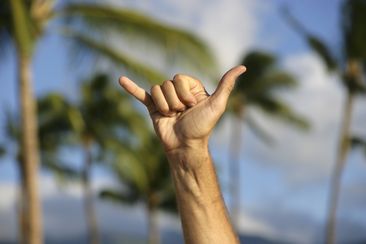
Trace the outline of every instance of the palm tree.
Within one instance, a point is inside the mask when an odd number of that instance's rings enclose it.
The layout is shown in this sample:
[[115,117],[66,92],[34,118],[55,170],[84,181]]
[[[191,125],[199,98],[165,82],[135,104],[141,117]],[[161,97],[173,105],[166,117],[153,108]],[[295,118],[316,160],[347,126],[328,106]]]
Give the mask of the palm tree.
[[360,148],[363,150],[365,157],[366,155],[366,139],[364,138],[362,138],[358,136],[353,136],[351,139],[351,147],[354,148]]
[[123,37],[132,37],[142,40],[148,40],[148,45],[163,47],[169,47],[169,53],[178,53],[185,57],[189,57],[193,66],[202,68],[212,61],[209,51],[200,39],[190,33],[162,24],[135,11],[117,8],[114,6],[97,4],[93,2],[83,1],[75,4],[68,0],[58,4],[53,0],[5,0],[0,2],[0,48],[7,50],[6,46],[12,45],[16,52],[21,120],[21,148],[24,158],[20,167],[21,174],[24,178],[25,208],[26,224],[28,232],[26,239],[30,244],[39,244],[43,242],[42,219],[37,180],[39,156],[38,150],[36,105],[33,92],[31,63],[37,42],[47,33],[54,30],[48,27],[51,20],[63,18],[60,29],[77,44],[85,50],[106,56],[121,64],[129,71],[153,81],[162,77],[160,72],[134,59],[129,55],[108,45],[100,40],[112,31],[123,34]]
[[84,155],[83,170],[82,168],[81,177],[84,193],[84,206],[88,235],[90,239],[90,243],[98,243],[100,238],[94,205],[93,194],[91,186],[91,173],[92,167],[95,162],[102,161],[104,157],[108,159],[108,154],[110,145],[119,138],[122,140],[127,140],[131,130],[142,139],[145,136],[139,128],[143,126],[141,121],[143,121],[142,117],[132,109],[130,102],[126,96],[122,96],[113,84],[109,80],[107,75],[100,74],[82,84],[80,93],[82,97],[75,103],[69,102],[66,98],[59,94],[55,93],[49,94],[40,100],[39,105],[40,142],[42,150],[42,162],[47,164],[48,167],[58,167],[63,166],[62,157],[58,152],[63,148],[67,147],[76,148],[80,148]]
[[366,92],[366,84],[364,78],[364,71],[366,56],[366,34],[364,26],[366,19],[366,0],[354,0],[352,1],[344,1],[341,7],[341,15],[342,45],[340,53],[332,53],[326,43],[322,42],[319,38],[308,32],[304,26],[299,22],[285,9],[284,13],[290,25],[303,36],[312,50],[316,52],[325,64],[330,72],[333,72],[338,75],[344,86],[345,96],[341,126],[339,135],[335,166],[331,176],[326,227],[325,243],[332,244],[336,242],[336,218],[342,177],[346,161],[350,146],[350,134],[353,104],[356,96]]
[[[3,154],[7,154],[7,155],[15,157],[18,168],[21,168],[23,158],[20,149],[19,151],[20,139],[20,133],[19,118],[9,110],[4,110],[6,111],[5,115],[5,134],[7,141],[6,145],[3,146]],[[26,221],[25,210],[26,204],[24,203],[25,195],[25,183],[26,183],[24,175],[20,175],[24,172],[21,169],[19,172],[20,185],[18,193],[17,209],[18,225],[18,243],[25,243],[25,237],[27,236],[27,232],[29,231],[26,227]]]
[[5,147],[2,145],[0,145],[0,157],[4,156],[6,152]]
[[139,202],[144,204],[145,209],[148,221],[148,243],[152,244],[156,244],[160,243],[160,238],[158,225],[156,217],[157,211],[160,209],[175,213],[177,212],[176,200],[173,186],[170,177],[169,165],[163,151],[159,146],[158,138],[150,131],[150,138],[137,146],[132,146],[121,148],[116,147],[115,163],[111,165],[112,170],[115,174],[122,187],[115,189],[105,189],[101,191],[100,195],[102,199],[109,200],[123,204],[134,204]]
[[[2,155],[6,154],[14,157],[17,163],[17,167],[20,168],[22,164],[22,158],[21,152],[18,147],[20,139],[20,126],[19,119],[16,113],[12,113],[11,111],[6,111],[5,131],[7,143],[0,147]],[[55,162],[54,157],[51,157],[51,151],[53,154],[56,145],[54,140],[49,136],[42,136],[40,147],[42,152],[47,150],[47,157],[45,161],[42,157],[42,166],[46,169],[52,171],[56,175],[58,179],[62,179],[66,177],[70,179],[77,177],[76,173],[68,166],[59,162]],[[17,205],[18,225],[18,243],[25,243],[27,235],[26,220],[25,211],[22,209],[27,205],[23,202],[25,201],[24,194],[24,186],[25,182],[23,177],[20,174],[20,185],[18,193]],[[53,134],[55,132],[47,128],[39,128],[39,131],[49,131],[47,135]],[[53,128],[62,128],[57,126]]]
[[[101,147],[100,154],[108,152],[105,148],[107,143],[115,138],[112,131],[116,131],[118,127],[127,129],[128,122],[130,130],[133,126],[136,134],[142,130],[137,131],[140,126],[141,117],[136,118],[137,114],[130,110],[130,106],[126,106],[129,101],[119,93],[109,81],[105,75],[98,75],[90,82],[88,81],[83,84],[83,90],[82,105],[75,105],[70,102],[60,94],[56,93],[49,94],[38,100],[38,113],[39,129],[38,127],[40,145],[42,166],[56,175],[58,179],[80,179],[80,174],[82,176],[85,192],[86,219],[89,227],[89,234],[92,240],[98,234],[92,200],[89,177],[90,173],[90,168],[89,161],[85,163],[85,167],[82,174],[71,166],[70,162],[64,162],[61,150],[67,147],[75,148],[80,144],[86,143],[82,139],[91,133],[94,138],[98,132],[98,139],[93,139],[89,142],[92,144],[93,140],[97,140]],[[9,141],[18,144],[20,137],[20,128],[18,120],[14,115],[8,112],[6,118],[6,133]],[[19,213],[19,236],[22,241],[27,236],[25,225],[25,217],[20,210]],[[17,162],[21,165],[22,156],[19,150],[11,152],[12,144],[7,149],[7,153],[16,155]],[[19,194],[19,210],[24,206],[24,201],[23,194]],[[81,107],[87,107],[82,112]],[[89,118],[92,122],[86,123]],[[85,128],[87,123],[90,128]],[[88,155],[88,160],[92,157]],[[139,136],[143,137],[142,132]],[[21,191],[25,188],[20,187]]]
[[277,91],[284,89],[294,88],[297,84],[291,75],[278,68],[276,58],[270,54],[258,51],[253,51],[243,58],[242,63],[247,67],[247,71],[245,75],[239,78],[237,85],[230,99],[228,110],[234,117],[231,130],[232,132],[230,150],[229,167],[229,171],[231,182],[230,188],[231,200],[231,212],[234,226],[238,228],[238,221],[240,210],[240,163],[241,141],[243,121],[247,123],[250,129],[258,136],[268,142],[272,140],[267,133],[258,126],[253,117],[250,117],[246,110],[249,106],[258,109],[267,114],[278,118],[301,128],[307,128],[308,124],[304,119],[292,111],[288,105],[278,97]]

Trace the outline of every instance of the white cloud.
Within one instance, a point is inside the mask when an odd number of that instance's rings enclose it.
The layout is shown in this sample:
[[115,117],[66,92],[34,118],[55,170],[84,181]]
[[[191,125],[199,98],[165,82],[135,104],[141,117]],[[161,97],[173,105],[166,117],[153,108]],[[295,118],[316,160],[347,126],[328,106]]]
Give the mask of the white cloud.
[[222,1],[216,0],[206,4],[202,9],[201,14],[201,21],[196,28],[197,32],[201,34],[210,44],[215,52],[220,65],[223,67],[223,71],[238,63],[244,53],[255,43],[258,25],[256,20],[259,12],[263,9],[258,1],[246,1],[238,0]]
[[267,3],[260,1],[225,0],[203,0],[199,1],[191,0],[186,1],[174,0],[142,1],[127,1],[121,4],[121,1],[109,0],[114,4],[130,7],[142,11],[163,21],[168,24],[184,28],[193,32],[205,40],[212,49],[217,59],[221,69],[220,72],[225,71],[232,66],[237,64],[240,60],[244,52],[256,43],[256,38],[259,14],[266,11]]
[[366,96],[362,95],[364,96],[358,96],[355,101],[354,110],[354,116],[352,126],[353,130],[351,131],[356,135],[361,136],[364,138],[366,138],[366,125],[365,127],[366,121],[366,108],[365,110],[366,102]]
[[300,85],[296,90],[282,94],[295,111],[307,118],[311,124],[311,128],[309,132],[301,132],[290,128],[284,123],[266,118],[265,125],[278,140],[274,148],[262,146],[253,149],[253,154],[260,158],[262,155],[266,155],[263,161],[274,162],[283,166],[291,180],[306,181],[313,180],[328,174],[330,168],[333,163],[337,140],[343,102],[343,92],[340,83],[337,78],[328,74],[320,60],[314,55],[310,53],[304,53],[286,57],[284,63],[284,67],[296,76],[300,83]]
[[269,225],[265,223],[259,219],[245,212],[241,212],[239,220],[239,227],[240,233],[248,234],[253,235],[258,235],[262,237],[271,238],[276,238],[283,239],[278,236],[277,237],[275,230]]
[[321,225],[308,215],[287,209],[275,202],[273,202],[270,208],[266,207],[262,208],[259,205],[258,208],[253,211],[252,215],[256,218],[263,222],[272,227],[273,237],[274,239],[278,239],[292,243],[318,243],[319,241],[315,241],[316,235],[320,228]]
[[0,202],[0,210],[5,209],[7,209],[15,205],[17,193],[17,186],[11,183],[1,183],[0,186],[1,197]]
[[[272,129],[280,140],[278,145],[268,156],[273,161],[282,163],[286,167],[288,167],[288,176],[294,180],[309,181],[329,175],[331,169],[334,163],[340,125],[343,114],[343,107],[345,96],[340,80],[336,76],[327,74],[324,66],[318,58],[314,54],[308,53],[286,57],[284,63],[285,67],[297,77],[301,85],[296,91],[286,94],[286,99],[293,107],[297,111],[307,117],[312,125],[312,127],[309,133],[300,133],[289,129],[283,124],[274,123],[270,122]],[[360,113],[359,107],[363,107],[366,105],[365,101],[358,100],[354,109],[353,124],[351,131],[358,127],[363,128],[366,120],[366,113]]]
[[4,241],[13,240],[16,238],[17,234],[17,229],[16,231],[17,226],[16,215],[16,204],[17,188],[15,184],[9,183],[1,183],[0,188],[1,197],[0,200],[0,240]]
[[[302,132],[288,126],[287,124],[264,115],[250,108],[249,113],[255,116],[260,124],[274,137],[276,142],[272,147],[261,142],[252,133],[248,133],[247,126],[244,130],[243,156],[256,162],[281,169],[285,177],[292,183],[315,183],[328,177],[334,162],[341,119],[343,108],[344,94],[341,83],[335,75],[329,75],[318,57],[309,52],[291,55],[284,58],[283,67],[294,75],[301,82],[299,87],[292,91],[284,92],[280,94],[291,106],[296,112],[306,117],[311,124],[310,132]],[[365,127],[366,115],[364,108],[366,104],[366,100],[359,98],[355,105],[352,130],[366,135]],[[227,148],[230,140],[231,126],[230,121],[224,120],[214,135],[213,139],[217,148]]]

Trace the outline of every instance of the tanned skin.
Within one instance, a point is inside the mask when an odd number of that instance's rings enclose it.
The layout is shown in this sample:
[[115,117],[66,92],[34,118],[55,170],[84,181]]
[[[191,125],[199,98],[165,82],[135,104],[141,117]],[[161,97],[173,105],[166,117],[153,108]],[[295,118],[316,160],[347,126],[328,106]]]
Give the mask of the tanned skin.
[[170,165],[171,173],[174,182],[185,242],[191,244],[211,244],[240,243],[229,219],[219,186],[215,170],[208,147],[209,137],[214,127],[225,110],[228,99],[237,78],[247,69],[243,66],[237,66],[228,71],[222,78],[213,94],[209,95],[200,81],[190,76],[178,74],[171,80],[164,81],[161,85],[152,86],[150,93],[138,86],[135,82],[124,76],[120,77],[119,82],[124,89],[147,107],[156,133],[160,139],[163,146]]

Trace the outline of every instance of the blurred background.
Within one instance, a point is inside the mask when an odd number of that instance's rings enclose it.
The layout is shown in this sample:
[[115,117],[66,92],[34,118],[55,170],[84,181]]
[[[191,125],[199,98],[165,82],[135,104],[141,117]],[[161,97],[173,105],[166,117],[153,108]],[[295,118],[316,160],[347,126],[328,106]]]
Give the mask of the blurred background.
[[178,73],[190,74],[202,80],[209,92],[213,91],[222,74],[233,65],[244,64],[249,70],[238,81],[225,114],[213,134],[210,145],[226,203],[242,242],[250,243],[366,243],[366,80],[366,0],[340,1],[240,0],[180,1],[176,0],[106,1],[1,0],[0,5],[0,107],[0,243],[183,243],[180,224],[166,160],[151,127],[146,111],[117,86],[119,75],[127,75],[147,89],[153,84],[160,83]]

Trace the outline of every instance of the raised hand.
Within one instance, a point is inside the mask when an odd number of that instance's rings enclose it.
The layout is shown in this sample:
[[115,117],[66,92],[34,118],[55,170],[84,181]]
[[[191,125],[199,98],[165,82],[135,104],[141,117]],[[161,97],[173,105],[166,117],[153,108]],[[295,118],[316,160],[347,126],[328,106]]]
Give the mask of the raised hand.
[[185,242],[194,244],[239,243],[239,240],[230,223],[220,190],[215,171],[208,148],[208,139],[211,131],[225,110],[228,98],[234,86],[236,79],[247,69],[243,66],[237,66],[226,73],[222,78],[215,92],[211,96],[207,93],[200,81],[185,75],[175,75],[173,79],[165,81],[162,85],[152,87],[150,93],[141,88],[128,78],[122,76],[119,81],[123,88],[146,106],[150,114],[156,132],[164,146],[171,170],[171,174],[175,187],[179,211],[181,218]]
[[178,74],[171,80],[164,81],[162,85],[156,85],[152,87],[150,93],[138,86],[135,82],[124,76],[120,77],[119,82],[123,88],[146,106],[150,114],[155,130],[161,141],[167,153],[182,149],[198,148],[207,145],[210,133],[225,110],[228,98],[234,86],[236,79],[247,69],[243,66],[237,66],[228,71],[222,78],[219,83],[217,88],[213,94],[209,95],[200,81],[192,77]]

